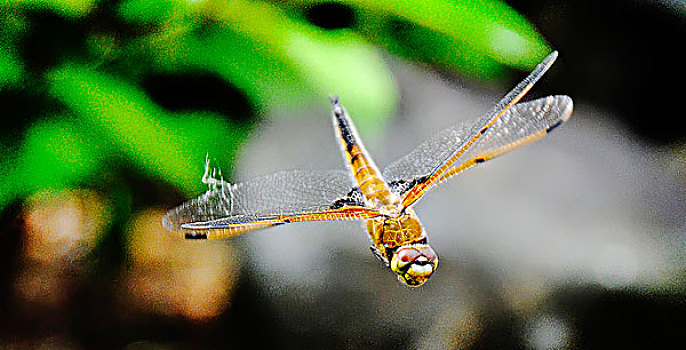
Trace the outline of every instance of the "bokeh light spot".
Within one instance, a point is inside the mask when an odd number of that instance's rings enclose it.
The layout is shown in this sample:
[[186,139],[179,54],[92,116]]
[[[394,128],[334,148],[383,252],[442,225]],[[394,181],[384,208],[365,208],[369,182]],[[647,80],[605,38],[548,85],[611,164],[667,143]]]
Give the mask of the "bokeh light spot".
[[179,315],[194,320],[210,319],[219,315],[228,307],[238,274],[238,255],[231,246],[222,241],[188,241],[179,236],[171,234],[162,228],[160,220],[165,211],[150,209],[137,214],[132,221],[127,250],[131,265],[126,282],[127,293],[131,298],[132,307],[144,310],[152,310],[163,315]]

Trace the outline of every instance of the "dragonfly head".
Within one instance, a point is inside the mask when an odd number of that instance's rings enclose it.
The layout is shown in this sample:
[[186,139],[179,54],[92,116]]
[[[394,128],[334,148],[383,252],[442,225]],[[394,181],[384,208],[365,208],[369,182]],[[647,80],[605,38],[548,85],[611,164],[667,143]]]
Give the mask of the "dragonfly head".
[[414,243],[401,246],[393,253],[390,265],[391,270],[397,274],[400,281],[409,286],[416,287],[420,286],[426,282],[437,268],[438,264],[438,257],[434,250],[427,244]]

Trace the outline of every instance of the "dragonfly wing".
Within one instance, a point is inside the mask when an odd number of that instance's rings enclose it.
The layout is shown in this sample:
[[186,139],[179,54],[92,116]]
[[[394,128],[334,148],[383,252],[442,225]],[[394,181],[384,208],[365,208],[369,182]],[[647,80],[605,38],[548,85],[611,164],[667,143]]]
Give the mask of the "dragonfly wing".
[[259,229],[286,223],[303,221],[344,220],[362,219],[379,215],[377,213],[364,207],[361,194],[358,189],[352,187],[349,176],[345,171],[335,171],[320,173],[305,171],[286,171],[259,177],[242,183],[231,184],[218,179],[206,193],[171,210],[163,217],[163,226],[169,230],[184,233],[187,238],[222,238],[232,236]]
[[[436,183],[440,183],[461,172],[471,167],[521,146],[539,139],[565,121],[571,116],[573,105],[571,98],[567,96],[550,96],[540,99],[515,105],[506,110],[481,137],[456,159],[452,166],[446,170]],[[436,136],[426,141],[406,156],[391,164],[384,170],[383,175],[391,184],[395,191],[402,193],[408,190],[415,184],[430,176],[451,155],[469,141],[468,137],[481,128],[492,116],[487,114],[471,126],[460,125],[444,130]]]
[[467,169],[527,144],[531,143],[545,136],[570,118],[573,108],[573,103],[570,97],[562,95],[550,96],[532,101],[518,104],[507,110],[505,114],[495,122],[493,126],[471,147],[458,158],[452,167],[447,170],[440,178],[438,184]]
[[494,106],[489,113],[476,124],[475,129],[471,129],[458,148],[452,150],[449,156],[442,161],[427,177],[413,180],[410,187],[404,189],[404,194],[402,197],[402,207],[407,208],[423,196],[423,194],[446,178],[447,172],[453,167],[463,154],[477,142],[493,125],[508,110],[518,102],[533,86],[550,67],[554,62],[558,55],[557,51],[554,51],[535,67],[533,71]]
[[[465,138],[471,134],[474,126],[461,124],[444,130],[433,137],[425,141],[407,155],[388,165],[383,171],[383,176],[395,192],[402,194],[416,183],[427,177],[457,149],[465,142]],[[478,121],[475,125],[482,124]]]

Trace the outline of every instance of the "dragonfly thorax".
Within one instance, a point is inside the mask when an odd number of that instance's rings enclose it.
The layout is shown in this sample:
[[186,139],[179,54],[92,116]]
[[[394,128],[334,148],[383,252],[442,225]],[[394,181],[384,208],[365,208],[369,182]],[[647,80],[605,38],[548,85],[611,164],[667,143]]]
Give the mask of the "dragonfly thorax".
[[395,250],[399,247],[411,244],[426,242],[426,234],[415,212],[410,207],[400,214],[396,213],[397,209],[387,208],[394,214],[386,216],[367,220],[366,224],[369,235],[373,243],[373,249],[386,264],[390,263],[391,256]]
[[378,212],[382,214],[384,217],[389,218],[398,218],[402,215],[404,214],[399,200],[398,201],[391,204],[383,205],[379,207]]
[[401,215],[402,211],[402,202],[400,196],[393,192],[391,192],[382,180],[378,179],[381,183],[381,189],[370,193],[361,192],[364,198],[365,205],[371,208],[376,208],[378,212],[387,217],[397,217]]

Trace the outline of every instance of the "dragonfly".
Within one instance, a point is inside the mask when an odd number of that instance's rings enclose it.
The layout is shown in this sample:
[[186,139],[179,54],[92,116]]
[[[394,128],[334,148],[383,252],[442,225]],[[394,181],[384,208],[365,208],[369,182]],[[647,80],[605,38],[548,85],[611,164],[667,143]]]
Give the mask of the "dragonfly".
[[228,183],[206,160],[203,181],[209,188],[205,193],[169,211],[162,219],[163,226],[169,231],[182,233],[187,239],[222,239],[276,226],[304,222],[354,220],[363,222],[371,241],[372,253],[407,286],[422,286],[438,268],[438,255],[428,243],[427,233],[413,207],[425,194],[464,171],[514,149],[542,138],[570,118],[573,108],[572,98],[562,95],[548,96],[528,102],[518,103],[522,98],[552,65],[558,56],[556,50],[546,57],[534,70],[491,109],[474,123],[455,126],[442,131],[381,171],[366,150],[350,117],[337,97],[331,97],[333,125],[347,169],[324,171],[291,170],[258,177],[239,183]]

